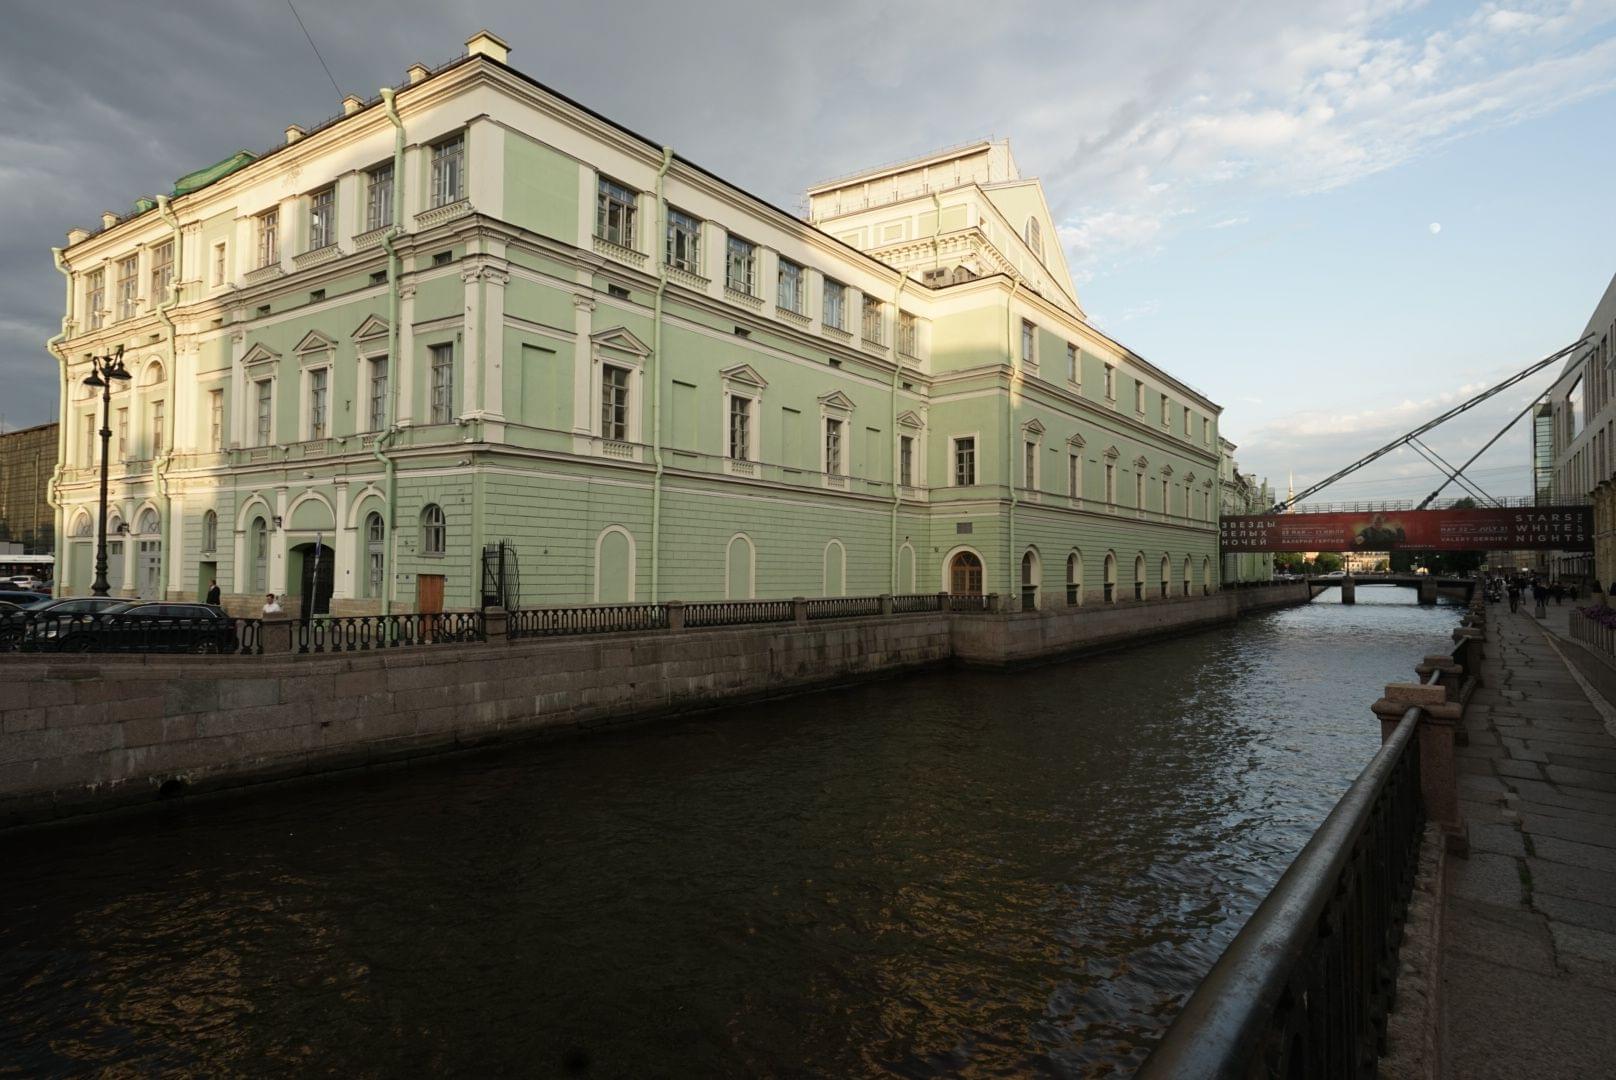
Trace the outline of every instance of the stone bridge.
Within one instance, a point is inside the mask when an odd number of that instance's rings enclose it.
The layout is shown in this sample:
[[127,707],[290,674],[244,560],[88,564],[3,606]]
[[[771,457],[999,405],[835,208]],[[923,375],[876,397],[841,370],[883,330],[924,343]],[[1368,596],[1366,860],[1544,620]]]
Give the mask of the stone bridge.
[[1465,577],[1444,577],[1407,573],[1354,574],[1343,577],[1309,577],[1307,581],[1310,600],[1329,588],[1341,588],[1341,603],[1354,604],[1356,589],[1368,586],[1392,586],[1418,589],[1419,604],[1435,604],[1439,596],[1468,604],[1478,584],[1477,579]]

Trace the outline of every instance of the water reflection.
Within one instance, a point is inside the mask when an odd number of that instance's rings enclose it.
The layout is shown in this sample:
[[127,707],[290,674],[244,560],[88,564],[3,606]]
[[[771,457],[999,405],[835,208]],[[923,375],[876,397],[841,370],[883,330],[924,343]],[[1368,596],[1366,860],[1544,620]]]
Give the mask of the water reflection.
[[936,673],[580,740],[529,746],[1,839],[8,918],[0,931],[0,1059],[33,1076],[116,1068],[125,1072],[418,1074],[426,1072],[617,1076],[889,1076],[1126,1075],[1379,742],[1368,702],[1446,638],[1455,610],[1414,606],[1412,592],[1364,589],[1355,608],[1321,600],[1223,630],[1014,674]]

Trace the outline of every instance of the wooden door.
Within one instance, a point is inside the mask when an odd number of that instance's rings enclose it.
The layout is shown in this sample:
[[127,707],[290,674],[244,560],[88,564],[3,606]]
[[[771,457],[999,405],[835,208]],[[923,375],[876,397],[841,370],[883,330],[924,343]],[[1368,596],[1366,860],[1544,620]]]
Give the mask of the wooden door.
[[422,616],[420,620],[420,631],[423,641],[432,640],[438,629],[439,620],[437,614],[443,611],[443,593],[445,576],[420,574],[417,579],[416,611]]

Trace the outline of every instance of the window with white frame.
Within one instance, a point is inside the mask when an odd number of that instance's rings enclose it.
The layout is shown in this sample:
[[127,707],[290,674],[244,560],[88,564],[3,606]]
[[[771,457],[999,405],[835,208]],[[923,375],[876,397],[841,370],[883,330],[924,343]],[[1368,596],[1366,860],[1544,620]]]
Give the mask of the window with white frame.
[[453,396],[454,386],[453,345],[449,343],[431,345],[430,354],[431,400],[430,409],[430,422],[434,424],[444,424],[452,421],[454,412]]
[[310,198],[309,237],[309,250],[317,250],[336,243],[336,208],[334,187],[328,187],[314,193]]
[[369,421],[368,431],[381,431],[385,429],[388,385],[388,374],[389,357],[382,355],[370,359],[368,363],[369,373],[368,385]]
[[82,461],[86,466],[95,463],[96,429],[95,418],[93,414],[88,414],[83,417]]
[[1210,445],[1212,440],[1211,433],[1211,421],[1209,417],[1203,417],[1202,422],[1202,441]]
[[1171,512],[1170,498],[1170,481],[1166,478],[1160,479],[1161,491],[1161,507],[1162,513],[1166,514]]
[[1167,394],[1162,394],[1160,401],[1161,423],[1163,427],[1171,427],[1171,404],[1170,399]]
[[1108,505],[1116,505],[1116,470],[1114,462],[1107,461],[1104,467],[1104,476],[1105,500]]
[[1146,509],[1146,499],[1145,478],[1142,472],[1135,475],[1135,503],[1136,509],[1142,512]]
[[1141,381],[1135,381],[1135,411],[1142,416],[1146,413],[1145,396],[1145,386]]
[[701,220],[671,206],[668,210],[665,258],[668,266],[700,275],[702,271],[701,256]]
[[1192,412],[1189,406],[1184,406],[1182,410],[1183,426],[1183,434],[1187,440],[1192,434]]
[[150,411],[151,450],[154,457],[163,453],[165,449],[166,432],[165,427],[165,401],[158,399],[151,402]]
[[729,457],[736,461],[747,461],[751,459],[752,429],[754,402],[751,398],[737,394],[730,394],[729,399],[728,434]]
[[862,338],[873,344],[880,344],[884,341],[883,332],[883,302],[876,298],[864,293],[862,300]]
[[1116,397],[1115,366],[1107,363],[1104,367],[1104,389],[1105,395],[1108,400],[1115,401]]
[[844,474],[844,459],[843,450],[845,423],[842,419],[834,417],[826,417],[825,425],[823,471],[828,474],[839,475]]
[[839,282],[826,278],[823,283],[822,323],[827,327],[846,330],[845,317],[846,286]]
[[125,320],[133,318],[136,312],[137,292],[138,256],[131,256],[119,261],[117,282],[118,298],[118,320]]
[[273,380],[269,378],[257,379],[253,384],[255,394],[256,436],[256,446],[268,446],[273,442]]
[[219,242],[214,245],[213,250],[212,275],[211,282],[214,287],[224,286],[226,279],[226,242]]
[[976,441],[974,437],[958,437],[953,440],[953,476],[955,486],[970,486],[976,484],[977,468]]
[[421,554],[427,556],[443,556],[446,551],[446,520],[443,510],[436,504],[428,503],[423,510],[421,517]]
[[278,209],[272,209],[258,216],[256,220],[259,268],[275,265],[279,262],[278,238]]
[[1081,383],[1080,354],[1076,345],[1068,344],[1066,348],[1068,376],[1068,381],[1077,386]]
[[250,544],[252,560],[250,579],[251,590],[257,594],[266,590],[269,547],[268,527],[264,517],[255,517],[250,528]]
[[1044,256],[1039,223],[1035,217],[1028,217],[1024,231],[1024,238],[1028,246],[1041,262]]
[[625,248],[633,248],[635,244],[635,228],[638,193],[608,177],[602,176],[597,178],[596,237]]
[[900,310],[898,317],[898,352],[902,355],[910,357],[918,357],[918,338],[919,320],[914,314]]
[[803,266],[782,258],[778,262],[777,307],[801,315],[805,301],[805,272]]
[[1069,497],[1076,499],[1081,498],[1082,490],[1082,459],[1080,453],[1074,450],[1068,453],[1068,489]]
[[129,410],[126,406],[117,410],[115,429],[116,451],[118,461],[127,461],[129,457],[128,452]]
[[605,363],[602,368],[601,401],[601,438],[619,442],[629,441],[629,369]]
[[726,287],[733,291],[749,295],[754,295],[756,256],[756,244],[731,234],[727,239],[726,248]]
[[218,451],[222,449],[223,443],[223,401],[224,393],[222,389],[209,390],[209,437],[208,446],[211,451]]
[[327,436],[328,414],[328,392],[329,368],[321,367],[312,369],[308,373],[308,437],[314,440],[323,439]]
[[390,226],[393,218],[394,175],[393,164],[389,161],[366,171],[366,230],[370,231]]
[[1039,445],[1036,441],[1029,439],[1024,441],[1024,487],[1030,490],[1038,488],[1038,453]]
[[1031,321],[1023,320],[1021,326],[1021,358],[1024,366],[1033,368],[1037,368],[1036,341],[1037,334],[1035,325]]
[[167,300],[169,290],[174,278],[174,262],[175,250],[173,241],[167,241],[153,248],[150,278],[150,294],[154,304],[160,304]]
[[217,547],[217,513],[210,509],[204,513],[202,522],[201,551],[210,553],[215,551]]
[[366,596],[377,597],[381,596],[383,581],[385,530],[382,515],[373,511],[366,518],[367,587]]
[[913,436],[902,435],[899,442],[899,483],[906,487],[913,486],[914,460],[914,450],[915,440]]
[[463,197],[465,177],[464,158],[465,141],[463,133],[433,145],[431,152],[431,207],[438,207],[458,201]]
[[87,303],[90,329],[99,329],[103,324],[106,307],[105,274],[104,270],[98,269],[88,273],[86,277]]

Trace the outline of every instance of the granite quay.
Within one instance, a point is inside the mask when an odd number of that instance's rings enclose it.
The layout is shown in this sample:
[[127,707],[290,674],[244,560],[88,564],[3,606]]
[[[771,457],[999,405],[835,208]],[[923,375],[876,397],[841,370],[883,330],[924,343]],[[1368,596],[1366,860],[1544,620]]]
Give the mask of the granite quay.
[[[1078,612],[993,611],[998,597],[887,596],[724,605],[668,605],[482,613],[476,634],[426,647],[378,647],[378,639],[356,632],[313,636],[296,620],[266,620],[258,633],[262,654],[206,656],[11,653],[4,662],[10,695],[0,712],[0,813],[12,824],[170,794],[336,769],[526,734],[685,712],[910,669],[951,663],[995,667],[1065,656],[1232,621],[1243,612],[1306,603],[1306,587],[1299,583],[1128,603]],[[617,630],[628,619],[640,629]]]

